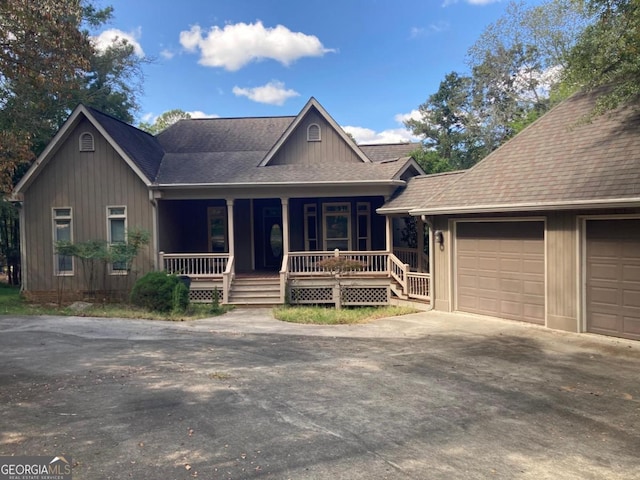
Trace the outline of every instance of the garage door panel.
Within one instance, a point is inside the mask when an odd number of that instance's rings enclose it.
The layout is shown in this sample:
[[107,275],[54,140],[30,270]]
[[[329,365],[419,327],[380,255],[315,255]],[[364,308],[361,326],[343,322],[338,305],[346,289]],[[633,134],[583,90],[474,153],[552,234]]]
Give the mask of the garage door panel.
[[[505,318],[544,323],[544,222],[466,222],[457,224],[456,249],[456,305],[459,310]],[[478,258],[475,267],[468,257],[474,255]],[[470,277],[475,277],[477,281],[471,282]]]
[[622,278],[624,282],[638,282],[637,288],[640,289],[640,265],[628,265],[623,265],[622,276],[624,277]]
[[640,339],[640,319],[636,316],[632,317],[624,317],[623,322],[623,329],[626,333],[629,338]]
[[622,219],[620,220],[588,220],[586,224],[586,277],[587,331],[640,340],[640,219]]
[[623,299],[623,303],[626,308],[633,307],[640,308],[640,290],[624,290],[622,295]]

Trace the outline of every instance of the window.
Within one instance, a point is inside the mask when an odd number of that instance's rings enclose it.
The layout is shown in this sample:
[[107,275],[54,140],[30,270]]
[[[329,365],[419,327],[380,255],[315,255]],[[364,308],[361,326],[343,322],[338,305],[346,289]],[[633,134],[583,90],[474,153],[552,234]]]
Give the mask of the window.
[[310,124],[307,128],[307,141],[312,142],[317,141],[321,141],[321,130],[319,125],[314,123],[315,124]]
[[221,206],[217,207],[208,207],[208,220],[209,242],[209,251],[213,253],[224,253],[228,252],[227,241],[227,210],[226,206]]
[[314,204],[304,204],[304,227],[305,247],[305,251],[313,251],[318,250],[317,215],[317,206]]
[[91,152],[95,151],[94,138],[92,134],[88,132],[85,132],[80,135],[79,140],[79,150],[82,152]]
[[[107,210],[108,234],[108,241],[110,248],[114,251],[114,245],[126,245],[126,207],[122,206],[118,207],[108,207]],[[127,274],[127,263],[124,259],[115,261],[111,265],[111,274]],[[118,246],[115,250],[117,252]]]
[[[72,208],[53,208],[53,229],[54,251],[56,242],[68,242],[69,244],[73,241],[72,234]],[[74,271],[74,264],[73,257],[69,255],[63,255],[54,253],[54,274],[60,276],[73,275]]]
[[350,203],[331,203],[323,205],[324,244],[324,249],[328,251],[336,249],[345,250],[349,250],[351,233],[351,226]]
[[370,246],[370,204],[366,202],[357,202],[357,249],[360,251],[367,251],[371,249]]

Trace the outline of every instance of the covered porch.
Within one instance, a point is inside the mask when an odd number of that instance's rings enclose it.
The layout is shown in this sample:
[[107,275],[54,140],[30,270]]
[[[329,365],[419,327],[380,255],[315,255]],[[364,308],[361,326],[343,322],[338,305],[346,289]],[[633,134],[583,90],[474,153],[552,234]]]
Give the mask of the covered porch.
[[[425,236],[408,246],[397,240],[398,220],[375,212],[384,203],[384,196],[364,196],[352,197],[294,197],[203,199],[163,199],[158,202],[158,267],[170,273],[187,276],[191,278],[190,297],[193,302],[212,302],[216,297],[221,303],[266,305],[287,303],[304,304],[385,305],[396,299],[430,302],[430,281],[428,256],[424,254]],[[325,260],[336,257],[357,262],[361,267],[356,270],[336,272],[324,267]]]

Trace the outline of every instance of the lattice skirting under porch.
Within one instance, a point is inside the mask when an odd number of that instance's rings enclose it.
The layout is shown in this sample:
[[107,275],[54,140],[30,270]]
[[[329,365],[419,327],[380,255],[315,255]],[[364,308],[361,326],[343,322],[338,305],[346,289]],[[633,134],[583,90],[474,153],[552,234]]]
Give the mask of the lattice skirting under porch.
[[[389,287],[380,286],[362,287],[350,287],[343,287],[341,292],[342,296],[342,305],[387,305],[389,302]],[[333,291],[333,287],[290,287],[290,304],[334,304]]]
[[[199,288],[192,285],[189,292],[189,298],[190,302],[195,303],[212,303],[214,296],[214,288],[209,287],[207,288]],[[224,297],[222,288],[217,288],[218,298],[218,302],[222,303]]]

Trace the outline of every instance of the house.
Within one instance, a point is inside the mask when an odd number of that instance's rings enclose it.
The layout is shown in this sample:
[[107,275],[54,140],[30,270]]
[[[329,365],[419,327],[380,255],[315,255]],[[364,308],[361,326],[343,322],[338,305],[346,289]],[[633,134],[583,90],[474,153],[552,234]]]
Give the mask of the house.
[[[99,265],[93,275],[99,295],[111,296],[128,290],[136,277],[154,268],[191,277],[191,300],[209,302],[216,296],[224,303],[283,304],[286,294],[296,303],[336,303],[336,294],[344,304],[387,304],[394,290],[404,297],[410,265],[396,258],[392,250],[393,222],[375,211],[413,176],[425,174],[410,155],[416,144],[357,146],[313,97],[296,116],[257,118],[224,118],[181,120],[155,137],[86,106],[79,105],[16,187],[12,198],[20,205],[23,291],[31,299],[79,298],[87,293],[88,269],[76,258],[58,253],[54,247],[58,241],[82,242],[97,239],[113,244],[125,242],[128,229],[137,228],[150,232],[151,243],[138,257],[131,272],[118,263]],[[322,268],[321,260],[339,255],[361,263],[362,269],[344,273],[339,294],[335,292],[335,273]],[[428,298],[427,281],[423,277],[420,298]]]
[[[222,302],[238,304],[321,303],[373,305],[413,299],[437,310],[463,312],[529,322],[555,329],[640,339],[640,111],[632,105],[588,120],[600,91],[578,94],[563,102],[469,170],[427,176],[410,156],[415,144],[357,146],[313,97],[295,117],[182,120],[155,137],[92,109],[79,105],[15,189],[14,199],[20,203],[23,262],[23,291],[30,298],[82,297],[88,275],[75,259],[55,254],[55,240],[80,241],[95,238],[114,243],[125,241],[124,232],[134,226],[151,232],[151,246],[135,261],[137,275],[156,268],[191,277],[191,301],[210,302],[217,295]],[[132,284],[131,274],[115,264],[106,265],[100,277],[104,294],[123,291]],[[337,256],[357,261],[362,268],[341,273],[324,268],[323,260]]]
[[640,111],[636,105],[622,107],[608,114],[588,119],[600,91],[576,94],[556,107],[468,171],[439,177],[411,179],[403,192],[377,211],[386,214],[408,214],[421,218],[433,227],[435,242],[433,251],[431,300],[436,310],[464,312],[529,322],[555,329],[577,332],[589,332],[638,340],[640,336]]

